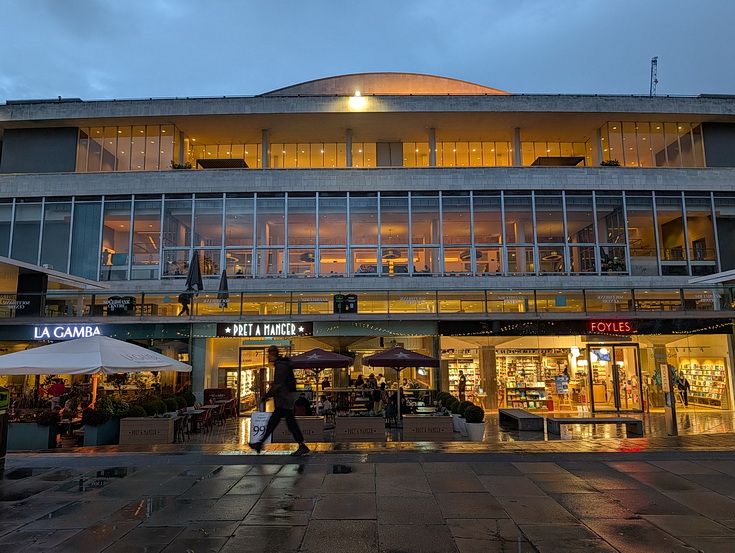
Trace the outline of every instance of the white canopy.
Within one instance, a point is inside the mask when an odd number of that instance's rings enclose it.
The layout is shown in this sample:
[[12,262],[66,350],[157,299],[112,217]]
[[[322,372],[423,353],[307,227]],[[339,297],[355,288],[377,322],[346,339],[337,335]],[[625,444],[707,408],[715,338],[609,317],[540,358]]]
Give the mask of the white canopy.
[[138,345],[103,336],[95,336],[56,343],[15,353],[0,356],[0,375],[70,374],[104,374],[127,373],[147,371],[165,371],[192,372],[191,366],[144,348]]

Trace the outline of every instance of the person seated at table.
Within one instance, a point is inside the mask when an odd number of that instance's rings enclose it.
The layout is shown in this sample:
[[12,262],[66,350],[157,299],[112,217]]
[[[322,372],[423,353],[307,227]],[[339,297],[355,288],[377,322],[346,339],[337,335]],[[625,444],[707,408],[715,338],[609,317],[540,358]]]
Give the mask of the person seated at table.
[[379,373],[377,378],[378,384],[379,387],[382,384],[386,384],[386,380],[383,374],[381,373]]
[[373,408],[376,413],[384,409],[383,396],[384,388],[384,384],[382,389],[375,389],[371,392],[373,403]]
[[361,373],[356,380],[355,383],[355,387],[358,388],[362,388],[365,386],[365,382]]
[[369,388],[375,389],[378,387],[378,383],[377,379],[374,374],[375,373],[370,373],[369,377],[368,378],[367,384]]
[[301,393],[298,399],[294,403],[294,414],[297,416],[311,416],[312,412],[311,405],[309,401],[306,397],[305,393]]
[[328,377],[324,377],[324,378],[321,384],[322,388],[327,388],[331,387],[331,383]]
[[320,400],[317,405],[317,415],[327,415],[332,413],[333,408],[331,403],[325,395],[320,396]]

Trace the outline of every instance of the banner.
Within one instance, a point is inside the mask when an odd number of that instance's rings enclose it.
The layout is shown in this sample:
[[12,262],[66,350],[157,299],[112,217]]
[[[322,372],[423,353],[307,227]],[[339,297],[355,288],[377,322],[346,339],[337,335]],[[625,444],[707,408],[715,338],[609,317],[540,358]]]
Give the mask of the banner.
[[[250,443],[259,442],[264,434],[265,434],[266,428],[272,414],[271,412],[256,412],[251,413],[250,437],[249,441]],[[269,437],[264,443],[271,443],[273,437]]]

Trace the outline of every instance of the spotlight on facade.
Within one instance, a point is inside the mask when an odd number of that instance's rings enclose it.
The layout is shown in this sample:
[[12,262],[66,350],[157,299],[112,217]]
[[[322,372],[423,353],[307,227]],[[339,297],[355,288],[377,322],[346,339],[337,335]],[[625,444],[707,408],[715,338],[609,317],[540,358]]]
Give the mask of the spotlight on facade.
[[367,104],[366,98],[362,97],[360,92],[356,90],[354,96],[350,97],[349,102],[349,107],[354,110],[361,110],[365,108]]

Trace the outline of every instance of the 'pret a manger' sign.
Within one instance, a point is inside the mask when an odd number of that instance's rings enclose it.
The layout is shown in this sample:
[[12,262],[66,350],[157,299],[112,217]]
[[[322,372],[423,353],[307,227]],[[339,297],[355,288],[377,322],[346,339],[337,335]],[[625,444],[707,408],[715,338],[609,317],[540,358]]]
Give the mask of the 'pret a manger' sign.
[[217,335],[220,337],[280,337],[303,336],[312,335],[313,329],[313,323],[297,322],[274,322],[272,323],[221,323],[217,325]]
[[633,326],[631,321],[621,320],[587,320],[587,329],[589,333],[618,334],[630,334],[634,332]]

